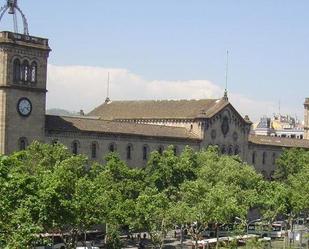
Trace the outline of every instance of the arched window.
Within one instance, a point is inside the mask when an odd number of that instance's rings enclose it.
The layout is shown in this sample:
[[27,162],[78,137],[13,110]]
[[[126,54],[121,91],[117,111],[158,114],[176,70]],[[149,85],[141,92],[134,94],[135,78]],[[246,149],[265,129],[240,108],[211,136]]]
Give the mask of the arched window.
[[30,80],[30,76],[29,74],[30,72],[29,63],[26,59],[24,62],[23,60],[22,71],[22,79],[24,82],[28,82]]
[[256,154],[255,150],[252,154],[252,164],[255,164],[256,160]]
[[161,156],[163,154],[164,148],[161,144],[158,148],[158,152]]
[[272,164],[275,165],[276,161],[276,153],[273,153],[272,156]]
[[72,144],[72,153],[75,155],[79,154],[78,153],[79,146],[79,142],[77,141],[73,141]]
[[116,151],[116,147],[115,143],[112,143],[110,144],[108,150],[109,148],[109,152],[115,152]]
[[91,155],[92,159],[93,159],[97,158],[97,150],[98,146],[96,142],[92,142],[91,145]]
[[148,159],[148,155],[149,147],[146,145],[144,145],[143,148],[142,153],[143,151],[143,160],[147,160]]
[[31,73],[30,78],[31,83],[36,83],[37,79],[37,64],[36,62],[32,62],[31,67],[31,71],[30,69]]
[[20,61],[19,59],[15,59],[13,65],[13,79],[14,83],[18,83],[20,81],[21,71],[21,66]]
[[263,164],[266,164],[267,153],[265,152],[263,152],[263,156],[262,161]]
[[233,149],[231,145],[228,150],[228,155],[233,155]]
[[223,154],[221,155],[226,154],[226,149],[224,145],[223,145],[221,149],[221,154]]
[[235,146],[234,153],[234,155],[239,155],[240,153],[239,146]]
[[177,146],[173,146],[174,157],[175,156],[179,155],[178,154],[178,147]]
[[268,175],[266,171],[264,170],[262,170],[261,173],[264,178],[264,179],[268,179]]
[[53,145],[53,146],[58,144],[59,143],[58,139],[54,139],[51,141],[51,145]]
[[21,137],[19,140],[19,150],[25,150],[28,144],[28,142],[26,138],[25,137]]
[[274,180],[275,178],[275,171],[273,171],[275,170],[271,171],[270,176],[270,180]]
[[132,158],[132,152],[133,148],[132,144],[128,144],[126,150],[126,156],[127,160],[131,160]]

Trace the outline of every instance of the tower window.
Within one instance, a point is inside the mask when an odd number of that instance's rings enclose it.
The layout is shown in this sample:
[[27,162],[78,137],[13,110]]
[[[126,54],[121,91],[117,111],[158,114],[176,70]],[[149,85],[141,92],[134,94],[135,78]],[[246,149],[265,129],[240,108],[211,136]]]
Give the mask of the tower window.
[[28,144],[28,142],[26,138],[24,137],[23,137],[19,139],[19,150],[25,150]]
[[148,158],[148,147],[149,146],[145,145],[143,147],[143,160],[147,160]]
[[21,67],[20,61],[19,59],[15,59],[13,65],[13,79],[14,83],[18,83],[20,80],[21,72],[20,68],[21,70],[20,66]]
[[31,67],[31,83],[35,83],[37,80],[37,64],[36,62],[32,62]]
[[79,142],[77,141],[73,141],[72,146],[72,152],[75,156],[76,155],[78,154]]
[[30,73],[29,67],[29,63],[26,59],[23,63],[22,68],[22,79],[24,82],[28,82],[30,78],[29,71]]
[[129,144],[126,149],[126,156],[127,160],[131,160],[132,158],[132,154],[133,146],[130,144]]
[[96,142],[93,142],[91,145],[91,156],[93,159],[97,158],[97,147],[98,147]]

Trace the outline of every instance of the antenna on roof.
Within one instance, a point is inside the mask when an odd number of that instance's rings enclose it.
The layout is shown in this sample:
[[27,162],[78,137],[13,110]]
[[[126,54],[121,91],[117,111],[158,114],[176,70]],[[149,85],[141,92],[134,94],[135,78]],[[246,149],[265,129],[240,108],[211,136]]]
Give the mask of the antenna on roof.
[[17,33],[18,33],[18,28],[17,15],[17,11],[20,14],[23,22],[24,30],[24,35],[29,35],[28,24],[27,20],[24,14],[19,7],[17,3],[17,0],[7,0],[5,5],[0,8],[0,23],[5,13],[8,12],[8,14],[13,15],[14,28],[14,32]]
[[225,83],[225,88],[224,95],[223,99],[226,101],[228,101],[228,76],[229,70],[228,72],[229,68],[229,50],[227,50],[226,57],[226,68]]
[[105,96],[107,96],[105,100],[105,104],[106,103],[110,102],[110,74],[108,71],[107,85],[107,95]]

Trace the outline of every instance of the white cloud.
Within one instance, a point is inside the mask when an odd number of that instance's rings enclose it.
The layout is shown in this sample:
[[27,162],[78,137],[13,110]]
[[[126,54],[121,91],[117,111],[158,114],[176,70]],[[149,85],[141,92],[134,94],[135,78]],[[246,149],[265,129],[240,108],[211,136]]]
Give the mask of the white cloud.
[[[213,98],[219,98],[223,96],[223,89],[214,83],[207,80],[189,80],[185,81],[177,80],[173,81],[163,80],[146,80],[141,76],[133,73],[125,69],[95,67],[83,66],[61,66],[49,65],[48,70],[48,89],[47,108],[60,108],[75,111],[82,109],[87,112],[105,101],[107,89],[107,79],[108,71],[110,74],[110,84],[111,92],[110,97],[115,100],[154,99],[190,99]],[[242,115],[248,114],[252,120],[258,120],[261,115],[270,115],[275,111],[274,103],[263,102],[250,99],[237,93],[231,93],[230,100],[233,105]]]

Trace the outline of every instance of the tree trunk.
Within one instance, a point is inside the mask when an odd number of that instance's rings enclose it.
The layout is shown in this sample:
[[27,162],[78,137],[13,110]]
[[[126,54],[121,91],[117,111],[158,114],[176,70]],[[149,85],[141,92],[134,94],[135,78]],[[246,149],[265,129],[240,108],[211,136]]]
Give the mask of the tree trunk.
[[219,247],[219,227],[217,223],[216,224],[216,238],[217,236],[216,249],[220,248]]

